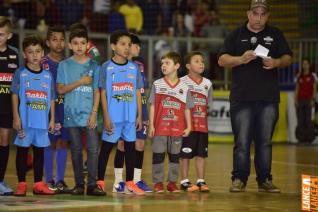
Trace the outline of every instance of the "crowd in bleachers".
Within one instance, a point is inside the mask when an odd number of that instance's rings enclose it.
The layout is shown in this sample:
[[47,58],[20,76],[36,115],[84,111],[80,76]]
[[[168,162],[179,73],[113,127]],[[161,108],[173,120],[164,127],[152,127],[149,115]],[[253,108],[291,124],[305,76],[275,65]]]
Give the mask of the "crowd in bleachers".
[[217,7],[214,0],[22,0],[0,0],[0,13],[11,18],[16,27],[21,27],[31,29],[45,30],[47,26],[59,24],[65,26],[66,30],[72,23],[80,21],[85,24],[91,32],[100,32],[109,33],[116,29],[124,29],[145,35],[159,35],[172,29],[175,36],[194,36],[198,37],[205,36],[210,36],[208,26],[220,23],[217,17]]

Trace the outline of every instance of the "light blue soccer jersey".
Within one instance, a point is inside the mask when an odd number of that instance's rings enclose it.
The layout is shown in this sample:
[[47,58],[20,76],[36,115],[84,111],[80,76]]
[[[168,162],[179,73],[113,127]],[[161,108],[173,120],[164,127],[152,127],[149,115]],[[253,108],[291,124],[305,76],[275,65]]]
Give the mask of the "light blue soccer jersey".
[[124,64],[116,64],[113,60],[109,60],[102,65],[99,82],[99,88],[105,89],[107,97],[108,111],[111,119],[113,123],[136,122],[137,112],[136,89],[141,89],[143,86],[142,78],[139,70],[137,65],[133,61],[128,61]]
[[48,129],[49,117],[49,113],[51,105],[51,100],[55,100],[55,94],[54,87],[55,85],[54,80],[50,72],[46,70],[42,70],[38,72],[33,71],[26,67],[24,67],[19,69],[15,72],[11,87],[11,92],[17,94],[19,97],[20,104],[19,105],[19,111],[23,129],[31,128],[38,129]]
[[89,85],[82,85],[64,95],[64,127],[83,127],[87,125],[87,121],[89,117],[92,110],[93,104],[93,98],[94,90],[98,89],[99,67],[97,63],[93,60],[89,59],[85,64],[81,64],[76,61],[71,57],[67,59],[60,62],[58,67],[57,78],[57,83],[67,85],[79,80],[82,76],[89,75],[93,77],[93,83]]

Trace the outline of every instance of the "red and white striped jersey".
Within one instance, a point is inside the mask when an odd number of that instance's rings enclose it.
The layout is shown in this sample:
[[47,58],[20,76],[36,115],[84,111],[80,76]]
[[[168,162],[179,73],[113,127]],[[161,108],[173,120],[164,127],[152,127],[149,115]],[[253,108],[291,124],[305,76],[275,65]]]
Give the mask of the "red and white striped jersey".
[[192,131],[207,132],[208,132],[208,125],[207,121],[208,111],[208,105],[212,100],[212,84],[210,80],[206,78],[202,77],[200,82],[197,82],[194,80],[188,75],[185,76],[181,78],[182,83],[183,82],[188,86],[194,103],[194,107],[191,108],[192,127]]

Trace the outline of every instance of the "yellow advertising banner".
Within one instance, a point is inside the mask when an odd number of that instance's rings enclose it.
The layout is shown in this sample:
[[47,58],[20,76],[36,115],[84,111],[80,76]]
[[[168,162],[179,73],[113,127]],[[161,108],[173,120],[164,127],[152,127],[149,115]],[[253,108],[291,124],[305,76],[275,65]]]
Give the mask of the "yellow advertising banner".
[[[234,140],[232,132],[230,118],[230,114],[229,91],[214,91],[213,96],[213,103],[209,107],[208,115],[209,133],[209,142],[233,142]],[[273,138],[273,142],[287,142],[288,136],[288,129],[286,108],[287,108],[287,92],[280,92],[280,98],[281,100],[279,106],[279,117],[274,133]]]

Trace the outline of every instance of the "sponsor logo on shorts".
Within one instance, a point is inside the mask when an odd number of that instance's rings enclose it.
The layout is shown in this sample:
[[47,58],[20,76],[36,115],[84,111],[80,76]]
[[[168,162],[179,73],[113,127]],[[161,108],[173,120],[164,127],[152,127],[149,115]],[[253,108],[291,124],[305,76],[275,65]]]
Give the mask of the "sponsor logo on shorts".
[[192,151],[192,149],[188,147],[184,147],[183,149],[182,147],[182,152],[187,153],[191,153]]
[[18,57],[15,55],[9,55],[9,58],[12,59],[16,59]]
[[16,69],[18,67],[17,64],[13,63],[9,63],[8,66],[8,68]]

